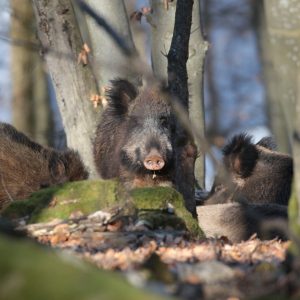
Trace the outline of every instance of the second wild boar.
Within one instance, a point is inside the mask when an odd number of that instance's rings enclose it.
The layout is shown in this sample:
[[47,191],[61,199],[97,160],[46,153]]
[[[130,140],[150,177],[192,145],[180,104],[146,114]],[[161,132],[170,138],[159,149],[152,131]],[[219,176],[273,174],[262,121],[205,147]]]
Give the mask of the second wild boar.
[[79,154],[72,150],[58,151],[51,148],[44,147],[33,141],[10,125],[5,123],[0,123],[0,210],[12,201],[24,199],[28,197],[33,192],[37,191],[42,188],[51,186],[71,181],[82,180],[88,178],[88,173],[80,158]]

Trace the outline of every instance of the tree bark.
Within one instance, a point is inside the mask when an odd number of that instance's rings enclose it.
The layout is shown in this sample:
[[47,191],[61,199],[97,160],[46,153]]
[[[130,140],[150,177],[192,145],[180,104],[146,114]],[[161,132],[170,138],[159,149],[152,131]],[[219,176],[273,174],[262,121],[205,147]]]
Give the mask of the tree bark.
[[69,0],[55,0],[49,1],[37,0],[33,0],[34,8],[38,29],[38,35],[44,50],[44,54],[53,83],[58,103],[67,137],[67,143],[69,147],[78,150],[84,162],[89,169],[91,178],[97,177],[92,152],[92,143],[100,109],[94,109],[90,99],[91,95],[99,93],[94,75],[90,65],[77,64],[78,56],[82,49],[83,43],[76,18],[74,12],[73,1]]
[[[274,28],[276,21],[276,17],[271,13],[272,9],[270,2],[265,1],[264,6],[266,7],[261,7],[262,14],[260,28],[260,42],[262,50],[262,59],[264,70],[265,82],[267,90],[268,108],[271,129],[275,137],[280,151],[287,152],[291,152],[291,141],[287,133],[289,130],[289,121],[287,117],[287,103],[283,100],[284,94],[285,84],[281,82],[282,71],[283,71],[281,63],[290,64],[282,54],[289,48],[286,44],[281,44],[283,36],[281,37],[274,33]],[[278,10],[278,3],[271,3],[276,5]]]
[[[187,69],[187,63],[189,52],[189,41],[191,29],[192,18],[193,0],[177,0],[174,29],[171,45],[168,54],[168,83],[170,91],[175,101],[174,105],[178,102],[182,110],[182,114],[188,114],[189,104],[188,78]],[[196,157],[196,148],[192,138],[187,131],[184,125],[177,114],[175,117],[176,132],[174,145],[175,144],[176,157],[175,168],[176,172],[175,179],[175,183],[178,190],[182,193],[185,200],[185,207],[194,215],[196,215],[194,193],[194,185],[195,181],[194,170],[194,165]]]
[[[200,7],[200,0],[195,0],[192,15],[193,23],[192,21],[191,34],[189,44],[189,56],[187,64],[189,92],[189,111],[190,119],[196,132],[201,136],[204,136],[205,127],[204,122],[203,97],[203,73],[205,53],[206,53],[208,46],[207,42],[203,40],[201,28]],[[170,47],[173,34],[176,5],[176,1],[170,2],[168,10],[167,11],[164,7],[163,1],[151,1],[151,6],[153,10],[152,17],[152,58],[152,62],[154,73],[157,77],[163,79],[167,78],[167,69],[168,67],[167,52]],[[196,140],[197,147],[200,154],[195,163],[195,177],[199,184],[203,186],[204,182],[204,154],[201,150],[200,142]]]
[[[208,43],[203,38],[202,34],[200,10],[200,0],[196,0],[194,3],[192,19],[191,34],[189,44],[189,56],[187,64],[188,76],[189,98],[189,116],[193,126],[193,128],[199,136],[204,137],[205,135],[205,123],[204,106],[203,83],[204,62],[206,53],[208,49]],[[199,139],[195,139],[196,144],[198,151],[198,156],[195,162],[195,177],[200,186],[204,187],[205,178],[204,157],[205,152],[202,147]]]
[[[126,78],[130,80],[136,79],[136,73],[130,63],[130,59],[122,53],[119,47],[117,47],[109,34],[103,31],[92,18],[86,16],[86,22],[91,44],[93,59],[95,66],[95,73],[98,81],[101,85],[106,85],[111,80],[117,77]],[[86,2],[93,10],[107,21],[118,33],[126,41],[129,48],[134,49],[134,45],[128,20],[127,13],[123,0],[114,1],[108,0],[101,0],[101,6],[98,0],[86,0]]]
[[[46,74],[44,71],[43,63],[39,55],[31,49],[21,45],[12,45],[12,60],[11,67],[13,84],[12,97],[12,103],[13,123],[17,129],[22,131],[36,141],[44,145],[51,145],[53,141],[52,128],[52,117],[49,100]],[[33,10],[30,0],[19,1],[17,0],[11,0],[12,17],[11,28],[11,39],[17,41],[36,42],[34,34]]]
[[[286,130],[285,135],[286,135],[292,148],[294,163],[295,193],[298,205],[295,206],[294,201],[290,201],[290,214],[292,209],[298,209],[292,212],[298,216],[291,221],[300,225],[300,171],[299,167],[300,163],[299,131],[300,93],[299,85],[300,67],[300,21],[298,17],[300,10],[300,2],[296,2],[289,0],[285,1],[275,0],[264,1],[265,9],[267,30],[269,41],[270,53],[272,60],[275,81],[277,87],[276,91],[280,102],[280,107],[283,112]],[[295,234],[299,235],[299,232]]]

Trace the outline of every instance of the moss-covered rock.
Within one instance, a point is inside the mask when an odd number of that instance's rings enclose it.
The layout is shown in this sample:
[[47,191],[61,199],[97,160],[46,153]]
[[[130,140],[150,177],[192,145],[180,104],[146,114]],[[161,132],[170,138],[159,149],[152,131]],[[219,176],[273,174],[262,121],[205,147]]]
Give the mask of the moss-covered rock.
[[58,299],[68,300],[83,299],[131,300],[136,299],[141,300],[160,299],[160,297],[148,294],[131,286],[122,278],[116,274],[99,270],[70,256],[66,256],[36,245],[31,242],[20,239],[17,240],[1,235],[0,240],[0,299],[13,300],[25,299],[23,300]]
[[[198,224],[197,220],[193,218],[191,214],[187,211],[184,205],[184,201],[182,195],[172,188],[164,187],[157,187],[153,188],[141,188],[132,190],[131,193],[135,206],[140,210],[165,209],[169,202],[174,207],[176,216],[183,220],[187,228],[193,235],[204,236]],[[162,218],[161,221],[165,221]]]
[[18,218],[26,216],[29,216],[29,223],[48,221],[55,218],[65,219],[69,217],[72,212],[79,211],[86,214],[109,207],[116,204],[118,201],[121,187],[117,181],[111,180],[98,180],[96,181],[83,181],[68,183],[61,186],[44,189],[32,194],[28,199],[14,202],[5,209],[1,214],[3,216],[9,218]]
[[[28,223],[46,222],[56,218],[63,219],[69,218],[72,213],[79,211],[85,215],[98,210],[105,210],[110,209],[116,206],[122,207],[125,214],[131,214],[135,211],[156,210],[151,217],[153,223],[156,227],[169,225],[175,228],[185,225],[188,230],[194,235],[201,235],[202,233],[197,222],[185,208],[182,196],[175,190],[171,188],[165,187],[145,188],[135,189],[128,193],[123,189],[121,184],[114,180],[97,180],[93,181],[83,181],[68,183],[61,186],[44,189],[32,194],[29,199],[14,202],[3,211],[1,215],[7,218],[12,219],[28,216]],[[171,203],[175,210],[176,217],[166,214],[162,214],[161,209],[167,208],[167,203]]]

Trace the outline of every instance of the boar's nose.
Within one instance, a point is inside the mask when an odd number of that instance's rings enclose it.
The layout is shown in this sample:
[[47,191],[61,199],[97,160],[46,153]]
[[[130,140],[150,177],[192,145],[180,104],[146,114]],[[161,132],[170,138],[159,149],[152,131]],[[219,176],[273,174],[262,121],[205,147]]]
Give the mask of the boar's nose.
[[163,168],[165,164],[165,162],[161,156],[157,153],[150,153],[144,160],[144,162],[143,162],[146,169],[156,171],[154,170],[159,170]]

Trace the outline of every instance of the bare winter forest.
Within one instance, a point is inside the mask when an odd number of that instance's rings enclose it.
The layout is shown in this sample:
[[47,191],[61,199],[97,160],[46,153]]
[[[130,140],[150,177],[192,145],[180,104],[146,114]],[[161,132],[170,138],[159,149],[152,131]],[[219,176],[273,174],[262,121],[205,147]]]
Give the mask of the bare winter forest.
[[300,127],[300,2],[295,0],[5,0],[0,0],[0,287],[0,299],[294,299],[300,298]]

